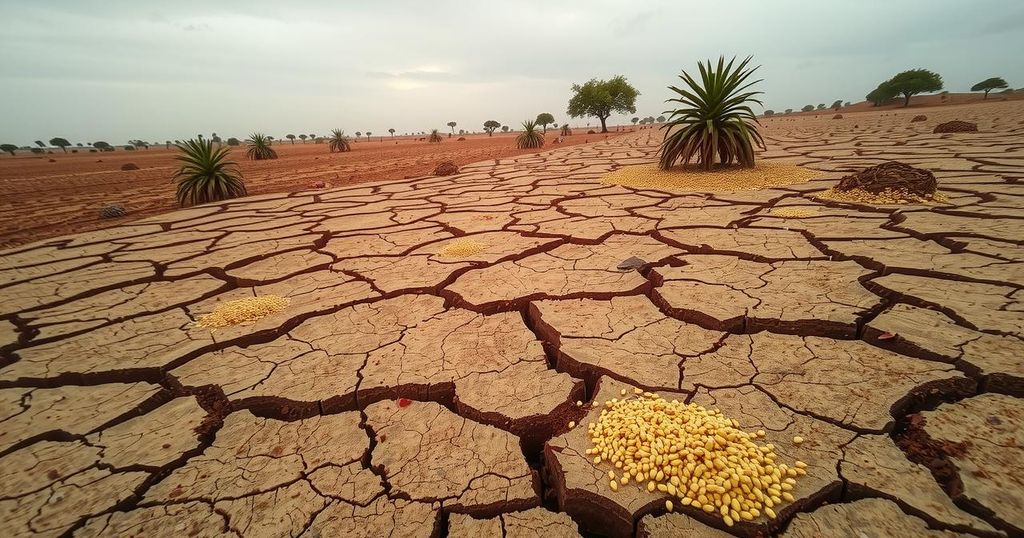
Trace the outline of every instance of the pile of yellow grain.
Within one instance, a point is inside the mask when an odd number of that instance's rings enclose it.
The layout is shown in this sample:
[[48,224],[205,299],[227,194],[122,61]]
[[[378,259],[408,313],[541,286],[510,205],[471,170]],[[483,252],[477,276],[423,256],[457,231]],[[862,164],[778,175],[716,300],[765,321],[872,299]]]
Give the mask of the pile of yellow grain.
[[798,219],[819,216],[820,214],[818,210],[811,208],[792,206],[788,206],[786,207],[780,207],[772,209],[769,214],[776,217]]
[[200,327],[212,329],[236,325],[247,322],[252,322],[281,311],[289,305],[289,299],[274,295],[262,296],[226,301],[216,306],[212,313],[201,316],[195,324]]
[[[588,425],[588,434],[594,446],[586,451],[596,464],[609,462],[616,469],[608,471],[609,485],[614,492],[632,482],[652,493],[657,490],[667,495],[666,509],[672,511],[674,498],[682,504],[720,515],[728,527],[736,522],[753,520],[763,514],[770,518],[776,518],[774,507],[795,500],[790,492],[796,484],[796,477],[806,474],[806,464],[797,460],[792,467],[778,462],[772,444],[758,444],[755,439],[766,436],[763,430],[751,434],[741,430],[737,421],[727,418],[719,411],[677,401],[667,401],[656,394],[635,389],[633,397],[626,397],[628,391],[622,390],[623,399],[614,398],[606,402],[598,421]],[[797,437],[793,442],[798,444],[804,440]]]
[[468,239],[459,239],[450,242],[445,245],[438,251],[438,255],[445,258],[461,258],[470,256],[484,251],[484,245],[476,241]]
[[853,189],[846,191],[840,191],[834,188],[811,195],[815,198],[828,201],[850,203],[856,203],[878,205],[932,204],[939,203],[945,203],[949,200],[946,195],[938,192],[933,195],[921,196],[902,189],[886,189],[878,193],[874,193],[860,189]]
[[757,190],[803,183],[817,177],[820,173],[794,165],[779,162],[762,160],[757,162],[754,168],[744,168],[735,166],[717,167],[708,172],[692,165],[687,167],[677,166],[667,170],[661,170],[657,164],[650,164],[625,167],[605,175],[601,179],[602,184],[611,184],[643,189],[651,189],[678,192],[693,192],[712,193]]

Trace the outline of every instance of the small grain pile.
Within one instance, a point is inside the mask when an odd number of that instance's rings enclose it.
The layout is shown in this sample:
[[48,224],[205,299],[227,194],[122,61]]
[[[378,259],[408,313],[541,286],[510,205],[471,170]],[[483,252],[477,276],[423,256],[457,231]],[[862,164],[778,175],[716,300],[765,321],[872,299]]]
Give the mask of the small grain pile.
[[809,181],[820,173],[790,164],[763,160],[757,162],[754,168],[748,168],[733,166],[717,167],[709,172],[695,166],[677,166],[667,170],[662,170],[655,164],[624,167],[601,177],[601,183],[618,185],[642,189],[652,189],[676,192],[701,192],[708,193],[758,190],[795,184]]
[[887,205],[942,202],[946,200],[945,196],[937,193],[937,180],[932,172],[914,167],[897,161],[891,161],[864,169],[856,173],[843,177],[836,187],[813,196],[828,201]]
[[951,121],[939,124],[934,128],[933,133],[944,133],[967,132],[978,132],[977,124],[958,120]]
[[243,323],[256,321],[265,317],[281,311],[289,305],[289,299],[274,295],[261,296],[223,302],[218,305],[212,313],[201,316],[196,323],[198,327],[213,329],[236,325]]
[[806,464],[797,460],[792,467],[780,462],[771,443],[760,445],[754,440],[765,436],[763,429],[751,434],[741,430],[737,421],[725,417],[719,410],[709,410],[699,405],[666,400],[653,393],[634,389],[634,394],[627,398],[627,390],[622,391],[622,399],[614,398],[606,402],[597,422],[588,424],[588,435],[594,446],[586,451],[595,464],[610,463],[616,468],[608,471],[609,485],[614,492],[632,482],[652,493],[656,490],[667,495],[665,507],[671,512],[675,502],[720,515],[728,527],[739,521],[749,521],[764,515],[772,519],[776,518],[775,508],[785,502],[794,502],[792,491],[798,477],[806,474]]
[[776,217],[798,219],[819,216],[820,214],[816,209],[793,206],[786,207],[780,207],[772,209],[769,214]]
[[461,258],[470,256],[484,251],[484,245],[476,241],[467,239],[460,239],[450,242],[445,245],[438,251],[438,255],[444,258]]
[[447,176],[457,174],[459,170],[458,166],[454,162],[450,161],[443,161],[435,167],[434,174],[436,176]]

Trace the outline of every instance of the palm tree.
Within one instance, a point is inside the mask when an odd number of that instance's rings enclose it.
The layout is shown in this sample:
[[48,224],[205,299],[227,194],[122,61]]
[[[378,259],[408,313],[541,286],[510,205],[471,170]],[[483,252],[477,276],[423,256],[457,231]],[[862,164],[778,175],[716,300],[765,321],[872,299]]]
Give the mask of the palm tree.
[[242,177],[235,162],[227,160],[229,149],[224,147],[214,149],[212,140],[192,139],[176,146],[182,152],[175,158],[183,164],[173,177],[177,182],[177,200],[182,207],[227,199],[245,195],[246,191]]
[[391,135],[393,139],[396,131],[394,128],[389,128],[388,131]]
[[536,131],[536,122],[531,120],[523,121],[523,132],[516,139],[517,148],[522,149],[533,149],[542,147],[544,144],[544,135]]
[[257,132],[250,135],[250,137],[245,141],[247,146],[246,155],[250,160],[258,160],[277,159],[276,151],[271,148],[271,143],[272,137]]
[[332,129],[330,138],[328,139],[329,149],[332,154],[334,151],[343,152],[351,151],[351,147],[349,142],[349,138],[345,135],[344,131],[339,129]]
[[682,108],[670,111],[669,121],[663,128],[666,132],[661,148],[660,168],[668,169],[681,160],[685,166],[692,160],[702,165],[705,170],[711,170],[717,155],[720,164],[729,165],[735,161],[742,167],[754,167],[754,144],[764,148],[763,138],[757,129],[758,122],[748,103],[762,104],[755,96],[763,92],[746,90],[761,80],[745,82],[757,68],[746,69],[751,57],[747,58],[734,68],[735,56],[727,65],[721,56],[715,69],[709,60],[706,64],[699,63],[701,81],[699,83],[684,71],[679,77],[685,82],[687,89],[669,88],[680,96],[668,101],[682,104]]
[[433,129],[430,134],[428,140],[429,143],[442,143],[442,138],[437,129]]

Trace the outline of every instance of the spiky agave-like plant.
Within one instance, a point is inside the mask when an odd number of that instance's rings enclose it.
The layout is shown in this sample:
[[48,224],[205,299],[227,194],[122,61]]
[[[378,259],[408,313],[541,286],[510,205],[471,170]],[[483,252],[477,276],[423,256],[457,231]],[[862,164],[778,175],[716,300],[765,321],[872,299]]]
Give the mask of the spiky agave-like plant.
[[271,138],[262,133],[253,133],[245,142],[247,147],[246,152],[246,156],[252,160],[260,160],[275,159],[278,157],[276,151],[271,146]]
[[344,131],[339,129],[332,129],[330,137],[328,141],[329,145],[329,149],[331,153],[336,152],[346,152],[351,151],[350,141],[347,135],[345,135]]
[[531,120],[523,121],[523,132],[517,136],[516,141],[517,148],[522,149],[530,149],[539,148],[544,145],[544,135],[536,130],[536,122]]
[[720,164],[729,165],[734,162],[744,167],[754,167],[754,145],[764,148],[764,141],[757,128],[759,124],[748,103],[762,104],[755,96],[764,92],[746,90],[762,80],[745,82],[760,66],[748,70],[749,56],[734,68],[735,57],[726,64],[722,56],[714,69],[710,61],[699,63],[700,83],[684,71],[679,77],[685,82],[686,89],[669,86],[679,97],[666,101],[682,104],[680,108],[665,112],[671,114],[668,122],[662,127],[666,131],[661,147],[660,169],[668,169],[681,160],[684,166],[694,161],[706,170],[712,169],[716,155]]
[[561,128],[561,136],[568,136],[572,135],[572,131],[569,125],[568,124],[564,124]]
[[175,145],[181,153],[174,158],[183,164],[173,177],[177,184],[177,198],[180,206],[194,205],[246,195],[246,189],[241,175],[237,168],[236,163],[227,159],[229,148],[225,147],[214,148],[213,140],[193,139]]
[[438,129],[433,129],[430,134],[428,140],[429,143],[441,143],[443,139]]

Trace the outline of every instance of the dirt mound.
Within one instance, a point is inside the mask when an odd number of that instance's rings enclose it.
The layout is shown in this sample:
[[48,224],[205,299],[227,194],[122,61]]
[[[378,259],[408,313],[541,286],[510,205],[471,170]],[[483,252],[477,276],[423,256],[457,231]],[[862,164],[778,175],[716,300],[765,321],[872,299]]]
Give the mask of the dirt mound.
[[832,119],[842,119],[843,117],[843,115],[841,114],[835,114]]
[[927,120],[927,116],[923,115],[917,115],[912,118],[911,122],[922,122]]
[[934,128],[933,133],[943,133],[966,132],[978,132],[977,124],[973,123],[956,120],[948,122],[942,123]]
[[459,170],[458,166],[454,162],[450,161],[445,161],[439,164],[438,164],[433,173],[436,176],[447,176],[457,174]]
[[937,188],[937,182],[933,173],[927,170],[921,169],[896,161],[889,161],[876,166],[870,167],[841,179],[835,190],[840,191],[849,191],[857,189],[876,194],[888,190],[894,190],[905,191],[920,196],[933,195]]
[[460,137],[456,140],[459,141],[464,141],[466,140],[465,137]]
[[133,163],[126,163],[119,168],[123,171],[127,171],[138,170],[140,169],[140,167]]

